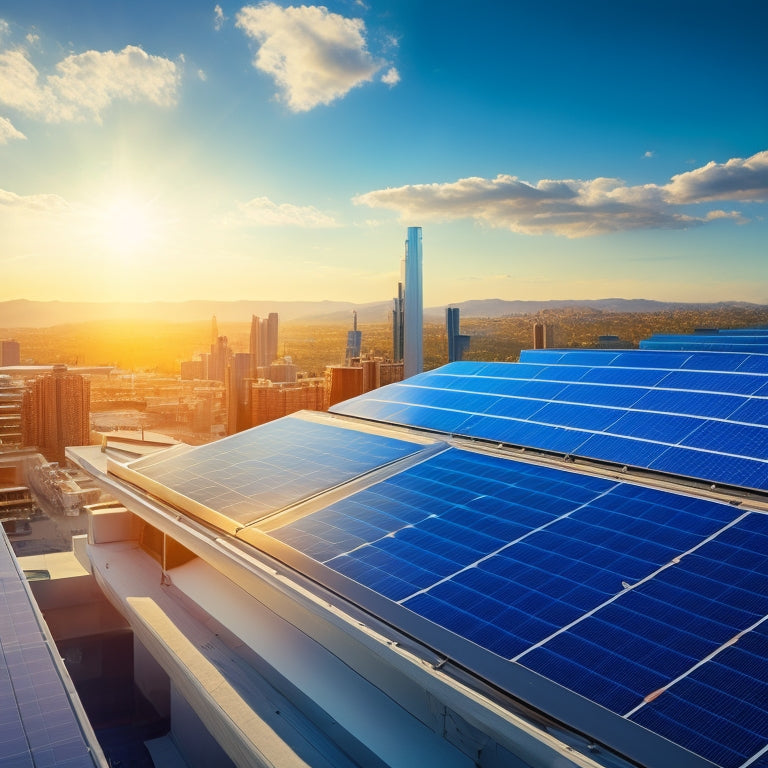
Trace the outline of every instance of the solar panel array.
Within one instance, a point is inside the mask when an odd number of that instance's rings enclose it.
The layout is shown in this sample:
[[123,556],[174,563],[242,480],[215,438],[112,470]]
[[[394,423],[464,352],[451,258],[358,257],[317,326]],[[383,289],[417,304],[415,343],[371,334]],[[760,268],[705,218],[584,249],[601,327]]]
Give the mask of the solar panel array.
[[133,462],[131,466],[145,476],[168,487],[181,494],[244,525],[287,505],[301,500],[420,450],[423,446],[417,443],[327,424],[318,423],[291,416],[176,455],[166,456],[162,453]]
[[338,404],[331,409],[335,413],[420,428],[690,477],[713,483],[768,490],[768,355],[626,351],[548,351],[523,353],[520,363],[457,362]]
[[640,342],[640,349],[649,350],[704,350],[724,352],[731,352],[750,351],[758,353],[768,353],[768,328],[754,328],[753,329],[723,330],[696,333],[692,335],[678,334],[655,334],[649,338]]
[[[360,431],[338,419],[290,417],[182,454],[139,460],[130,466],[181,494],[260,531],[277,557],[286,546],[303,556],[312,575],[373,612],[384,602],[407,629],[439,650],[449,644],[455,661],[471,670],[479,654],[504,668],[536,673],[606,709],[646,739],[647,729],[725,768],[768,768],[768,661],[768,513],[585,473],[576,465],[561,469],[516,459],[484,441],[591,458],[761,491],[768,490],[768,354],[684,351],[544,350],[524,353],[519,364],[458,362],[334,406],[335,413],[357,417]],[[408,438],[376,433],[374,421],[481,439],[472,449],[464,441],[426,446]],[[311,497],[314,503],[261,523],[266,514]],[[607,738],[596,719],[593,737]]]
[[94,768],[95,763],[73,710],[67,690],[51,655],[51,650],[42,632],[6,539],[3,535],[0,539],[0,614],[4,618],[0,624],[0,764],[22,768],[47,765],[63,768]]
[[330,506],[270,531],[270,535],[333,570],[495,654],[518,663],[726,768],[736,768],[768,746],[768,721],[763,712],[768,696],[768,669],[764,644],[768,621],[768,517],[728,505],[452,448]]

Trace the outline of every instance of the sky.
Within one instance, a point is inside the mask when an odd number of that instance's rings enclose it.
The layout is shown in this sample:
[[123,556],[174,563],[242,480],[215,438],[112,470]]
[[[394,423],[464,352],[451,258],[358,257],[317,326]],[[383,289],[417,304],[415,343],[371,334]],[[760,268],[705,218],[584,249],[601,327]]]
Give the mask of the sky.
[[67,301],[302,300],[385,301],[395,296],[407,226],[423,227],[425,307],[486,298],[517,300],[632,298],[695,302],[744,301],[768,304],[768,4],[762,0],[517,0],[468,2],[421,0],[341,0],[320,5],[138,0],[0,0],[0,298]]

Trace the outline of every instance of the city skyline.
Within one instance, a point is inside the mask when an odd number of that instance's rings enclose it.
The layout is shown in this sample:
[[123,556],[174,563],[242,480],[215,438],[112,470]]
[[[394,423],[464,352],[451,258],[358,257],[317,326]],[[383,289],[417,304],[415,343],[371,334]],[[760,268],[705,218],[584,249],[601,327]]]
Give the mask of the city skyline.
[[423,227],[427,257],[423,266],[425,307],[493,297],[510,300],[644,298],[665,301],[768,301],[765,244],[768,234],[768,105],[763,95],[768,56],[762,40],[768,8],[755,0],[696,3],[680,0],[625,6],[595,0],[577,5],[559,0],[546,6],[342,1],[322,5],[110,2],[6,1],[0,16],[0,300],[133,301],[215,299],[387,301],[397,282],[403,235],[408,226]]

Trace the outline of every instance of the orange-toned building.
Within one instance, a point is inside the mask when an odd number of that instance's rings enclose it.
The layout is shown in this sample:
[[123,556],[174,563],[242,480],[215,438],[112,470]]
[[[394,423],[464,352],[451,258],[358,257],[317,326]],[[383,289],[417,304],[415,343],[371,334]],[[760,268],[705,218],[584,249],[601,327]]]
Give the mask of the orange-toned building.
[[281,385],[261,381],[251,383],[251,421],[250,426],[257,426],[300,410],[324,410],[324,388],[321,382],[313,380],[297,384]]
[[22,442],[23,446],[36,446],[48,461],[64,464],[65,458],[64,450],[66,446],[88,445],[90,441],[90,381],[82,375],[68,372],[66,365],[56,365],[51,373],[40,376],[29,383],[22,399],[22,417],[21,422]]

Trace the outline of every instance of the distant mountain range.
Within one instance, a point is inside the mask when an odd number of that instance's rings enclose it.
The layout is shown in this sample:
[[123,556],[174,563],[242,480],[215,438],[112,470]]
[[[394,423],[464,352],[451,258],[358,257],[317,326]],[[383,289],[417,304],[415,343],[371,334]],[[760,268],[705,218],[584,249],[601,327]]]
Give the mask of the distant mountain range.
[[[352,310],[357,310],[359,323],[380,323],[389,320],[392,305],[390,301],[361,304],[333,301],[299,301],[295,302],[267,301],[212,301],[200,300],[181,302],[113,303],[12,300],[0,303],[0,328],[49,327],[61,325],[116,320],[136,320],[180,323],[208,321],[215,314],[219,323],[249,322],[251,315],[265,316],[271,312],[278,312],[282,322],[298,321],[312,323],[351,323]],[[449,305],[460,308],[462,317],[500,317],[508,315],[538,314],[550,310],[576,308],[615,313],[646,313],[685,309],[690,310],[730,307],[761,307],[745,302],[722,302],[717,304],[664,302],[642,299],[609,299],[587,300],[511,301],[496,299],[470,300]],[[425,321],[434,322],[443,321],[445,306],[424,308]]]

